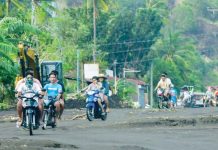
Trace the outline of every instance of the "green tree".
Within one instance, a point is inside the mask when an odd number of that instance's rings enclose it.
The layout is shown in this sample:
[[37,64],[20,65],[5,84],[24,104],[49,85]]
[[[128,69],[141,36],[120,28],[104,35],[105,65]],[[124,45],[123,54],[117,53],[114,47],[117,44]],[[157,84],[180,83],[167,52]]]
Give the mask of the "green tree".
[[181,86],[185,84],[195,85],[198,89],[202,89],[203,87],[203,75],[205,71],[204,63],[200,55],[195,46],[195,42],[190,38],[180,35],[182,34],[176,33],[166,32],[162,39],[159,39],[152,48],[152,49],[149,55],[155,58],[154,63],[155,67],[154,71],[155,77],[155,82],[156,84],[159,79],[159,75],[163,72],[168,72],[169,75],[172,80],[175,84],[177,86]]
[[40,40],[40,36],[42,36],[41,40],[45,37],[43,32],[36,28],[35,28],[29,24],[25,23],[18,19],[11,17],[4,17],[4,18],[0,20],[0,57],[1,61],[0,66],[0,81],[3,85],[2,84],[3,87],[7,86],[6,90],[12,91],[11,89],[14,85],[14,80],[18,71],[17,71],[19,66],[15,63],[18,50],[17,46],[19,41],[22,41],[26,43],[33,44],[32,39],[33,35],[38,35]]

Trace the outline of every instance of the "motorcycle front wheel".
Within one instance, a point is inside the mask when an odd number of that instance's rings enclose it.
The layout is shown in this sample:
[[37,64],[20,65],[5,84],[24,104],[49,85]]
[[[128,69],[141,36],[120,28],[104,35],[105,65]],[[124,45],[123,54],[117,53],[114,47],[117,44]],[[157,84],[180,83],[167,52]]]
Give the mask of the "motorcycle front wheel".
[[30,113],[28,115],[28,120],[29,134],[32,135],[33,135],[33,124],[32,123],[33,115],[34,114]]
[[44,110],[43,113],[43,124],[42,129],[45,130],[47,126],[48,120],[48,114],[47,110]]
[[87,118],[89,121],[93,121],[94,119],[94,108],[92,107],[88,107],[87,109],[86,107],[86,112]]

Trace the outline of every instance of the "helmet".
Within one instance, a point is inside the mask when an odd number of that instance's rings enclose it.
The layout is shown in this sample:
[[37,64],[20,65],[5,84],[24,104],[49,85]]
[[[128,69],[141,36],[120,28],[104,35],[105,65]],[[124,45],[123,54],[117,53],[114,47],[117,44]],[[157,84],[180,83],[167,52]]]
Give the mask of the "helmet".
[[98,80],[98,77],[97,76],[93,76],[92,79],[93,81],[93,79]]

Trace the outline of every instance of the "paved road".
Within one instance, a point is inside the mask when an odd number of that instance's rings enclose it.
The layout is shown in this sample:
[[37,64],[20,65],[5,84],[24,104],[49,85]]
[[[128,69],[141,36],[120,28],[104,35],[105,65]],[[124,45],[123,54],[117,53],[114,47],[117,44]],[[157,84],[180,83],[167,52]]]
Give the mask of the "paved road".
[[0,123],[0,149],[26,149],[31,149],[36,150],[41,149],[45,150],[56,149],[68,149],[91,150],[161,150],[190,150],[197,149],[199,150],[218,149],[217,139],[218,135],[218,108],[198,108],[194,109],[178,109],[176,112],[164,110],[161,111],[155,110],[116,109],[112,110],[108,117],[107,121],[96,120],[92,122],[87,121],[85,118],[80,118],[76,120],[72,120],[76,115],[84,113],[84,110],[66,110],[63,117],[62,121],[60,121],[57,128],[53,129],[50,128],[45,131],[40,129],[35,131],[33,136],[29,136],[27,131],[15,128],[15,122],[8,122],[7,118],[14,119],[15,112],[11,111],[4,112],[0,112],[1,117],[6,121]]

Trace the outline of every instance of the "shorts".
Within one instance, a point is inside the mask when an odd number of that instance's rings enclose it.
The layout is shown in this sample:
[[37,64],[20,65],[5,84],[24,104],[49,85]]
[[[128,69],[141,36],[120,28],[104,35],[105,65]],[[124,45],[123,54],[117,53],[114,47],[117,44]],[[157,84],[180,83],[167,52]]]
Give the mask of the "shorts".
[[174,96],[171,96],[171,102],[175,104],[177,100],[178,99]]

